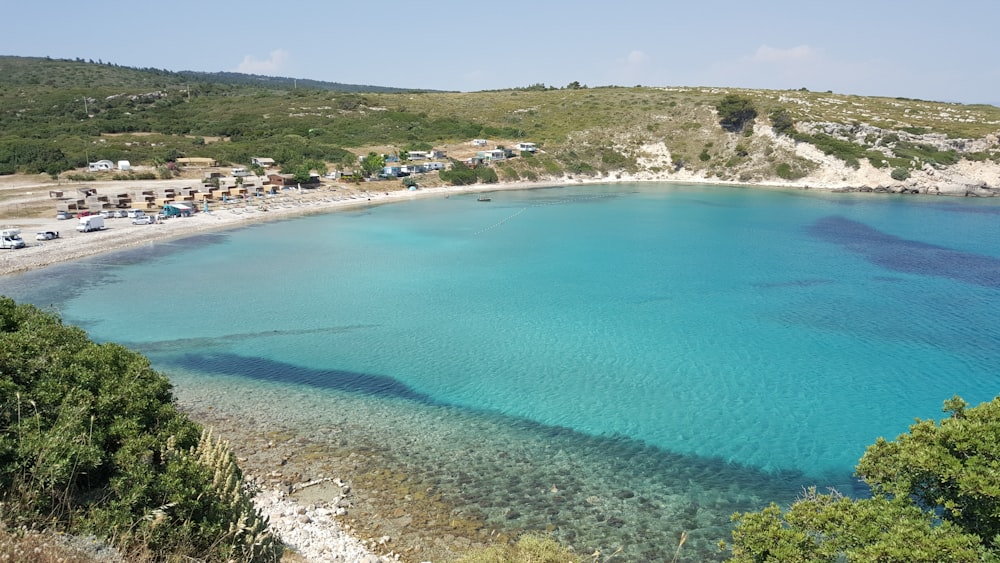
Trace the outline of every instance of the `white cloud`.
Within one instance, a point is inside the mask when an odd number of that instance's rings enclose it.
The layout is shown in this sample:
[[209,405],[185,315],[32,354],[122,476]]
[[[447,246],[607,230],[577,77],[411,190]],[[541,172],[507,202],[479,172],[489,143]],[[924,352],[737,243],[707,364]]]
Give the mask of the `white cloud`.
[[252,74],[267,75],[273,76],[278,74],[284,67],[284,63],[290,58],[290,53],[284,49],[279,49],[269,53],[269,58],[265,60],[260,60],[255,58],[251,55],[247,55],[241,63],[237,67],[237,72]]
[[630,51],[624,60],[625,68],[636,69],[645,65],[650,59],[648,55],[641,51],[637,50]]
[[613,80],[623,84],[636,81],[642,79],[647,72],[652,61],[651,57],[644,52],[639,50],[632,50],[624,57],[615,60],[615,68],[613,74]]

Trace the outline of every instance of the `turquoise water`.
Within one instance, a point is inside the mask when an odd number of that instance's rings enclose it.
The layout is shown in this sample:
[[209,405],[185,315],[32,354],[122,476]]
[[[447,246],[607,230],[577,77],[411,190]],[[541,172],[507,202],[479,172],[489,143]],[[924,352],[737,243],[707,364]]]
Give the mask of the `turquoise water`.
[[[503,525],[533,527],[554,523],[562,538],[590,548],[624,542],[634,558],[653,558],[685,528],[704,552],[723,535],[730,511],[754,509],[767,500],[787,501],[809,483],[864,494],[851,477],[853,465],[875,437],[901,434],[916,417],[940,417],[942,401],[957,393],[973,404],[996,396],[1000,380],[1000,205],[998,201],[862,195],[645,184],[571,187],[495,193],[488,204],[471,195],[422,200],[286,221],[166,243],[0,279],[0,292],[58,310],[67,322],[82,325],[95,339],[128,342],[174,378],[180,397],[251,400],[301,427],[318,427],[345,420],[364,420],[365,433],[398,444],[398,453],[446,483],[460,471],[474,474],[454,487],[460,499]],[[533,508],[512,492],[526,486],[524,498],[556,479],[572,480],[575,497]],[[496,451],[523,456],[524,463],[497,468]]]

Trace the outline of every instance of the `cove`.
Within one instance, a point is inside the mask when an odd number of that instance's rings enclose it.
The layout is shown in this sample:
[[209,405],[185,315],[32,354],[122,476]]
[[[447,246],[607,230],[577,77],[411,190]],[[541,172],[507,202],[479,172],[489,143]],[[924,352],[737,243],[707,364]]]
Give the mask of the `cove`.
[[[174,382],[181,397],[207,396],[307,430],[351,422],[360,441],[377,439],[404,463],[453,491],[453,501],[503,526],[539,528],[551,525],[569,542],[628,545],[633,559],[650,556],[685,528],[706,558],[726,533],[730,512],[791,500],[805,485],[834,486],[848,494],[865,494],[850,475],[866,444],[904,432],[914,418],[939,418],[943,401],[956,393],[975,405],[997,393],[1000,238],[996,202],[658,184],[613,185],[496,192],[487,203],[473,195],[421,200],[290,220],[158,244],[0,279],[0,292],[54,310],[98,340],[122,342],[147,354]],[[558,481],[559,498],[541,494]]]

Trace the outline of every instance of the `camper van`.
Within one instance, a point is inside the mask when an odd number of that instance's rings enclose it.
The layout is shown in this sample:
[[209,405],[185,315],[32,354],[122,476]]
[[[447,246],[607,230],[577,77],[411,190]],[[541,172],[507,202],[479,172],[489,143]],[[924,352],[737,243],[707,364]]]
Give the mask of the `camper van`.
[[0,233],[0,248],[13,249],[23,248],[27,245],[21,237],[19,229],[3,229]]
[[104,218],[99,215],[90,215],[92,216],[81,217],[76,229],[81,232],[87,232],[105,229]]

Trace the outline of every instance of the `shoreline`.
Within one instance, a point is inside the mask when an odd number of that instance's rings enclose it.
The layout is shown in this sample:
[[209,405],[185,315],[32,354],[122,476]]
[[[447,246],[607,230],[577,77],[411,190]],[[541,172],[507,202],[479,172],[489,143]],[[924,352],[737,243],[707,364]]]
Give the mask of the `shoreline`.
[[[199,211],[187,218],[173,218],[150,225],[132,225],[128,218],[107,219],[105,230],[87,233],[77,233],[77,219],[61,220],[44,217],[4,219],[3,228],[19,228],[27,246],[21,249],[4,251],[0,256],[0,275],[12,275],[56,264],[203,233],[236,229],[247,225],[418,199],[486,192],[537,189],[564,186],[639,183],[692,184],[710,187],[739,187],[748,189],[818,191],[839,193],[870,192],[885,194],[907,194],[964,196],[966,191],[948,190],[898,191],[851,188],[819,182],[755,183],[723,181],[690,174],[668,176],[624,176],[612,178],[576,178],[568,176],[556,179],[453,186],[427,187],[412,191],[394,185],[392,190],[378,189],[379,183],[324,185],[318,188],[285,191],[273,196],[258,196],[245,201],[209,204],[209,212]],[[60,238],[42,242],[35,240],[34,234],[40,231],[59,231]],[[189,185],[191,180],[155,180],[146,183],[158,186]],[[7,202],[8,207],[29,201],[34,203],[51,201],[36,196],[30,200]],[[96,183],[106,189],[119,189],[116,182]],[[54,186],[42,183],[16,188],[35,187],[45,190]]]
[[[411,191],[394,186],[392,191],[360,190],[370,184],[326,186],[298,191],[293,189],[273,196],[260,196],[226,204],[210,203],[208,212],[200,210],[190,217],[169,219],[149,225],[133,225],[128,218],[105,219],[106,229],[81,234],[75,230],[77,219],[61,220],[41,217],[4,219],[4,228],[19,228],[26,243],[24,248],[4,251],[0,256],[0,275],[12,275],[61,263],[198,234],[236,229],[249,225],[319,214],[330,213],[402,201],[484,192],[555,187],[576,182],[557,181],[478,184],[474,186],[432,187]],[[47,241],[35,241],[34,234],[40,231],[58,231],[59,238]],[[176,180],[163,181],[178,184]]]

